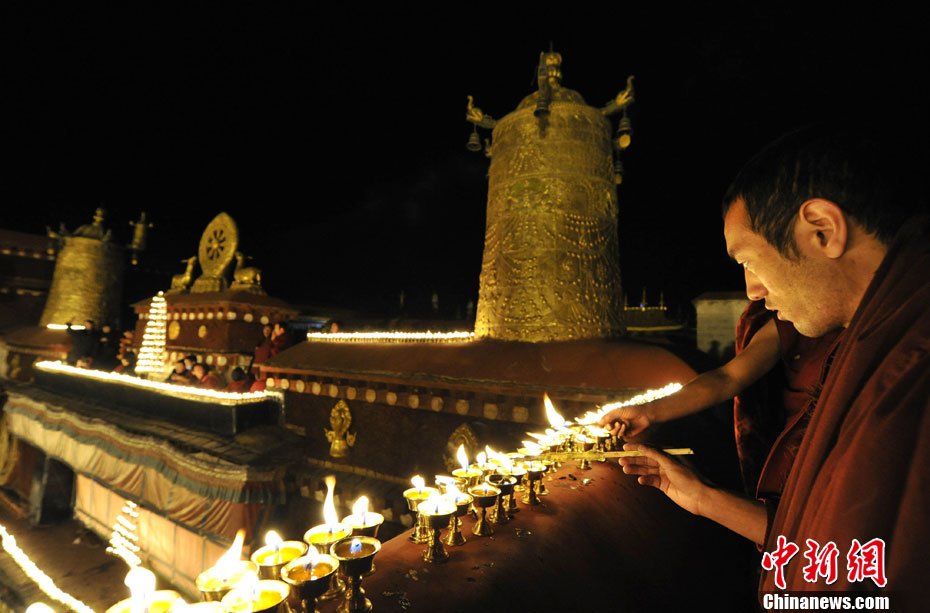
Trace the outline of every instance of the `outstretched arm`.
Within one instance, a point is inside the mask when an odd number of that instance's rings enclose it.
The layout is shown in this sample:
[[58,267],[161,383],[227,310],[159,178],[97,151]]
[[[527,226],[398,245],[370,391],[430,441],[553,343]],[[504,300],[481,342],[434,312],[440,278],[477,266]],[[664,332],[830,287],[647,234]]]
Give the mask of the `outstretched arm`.
[[638,475],[638,483],[658,488],[677,504],[689,512],[712,520],[758,544],[762,544],[765,538],[768,518],[764,503],[706,485],[690,470],[674,459],[652,448],[637,444],[626,444],[623,449],[639,451],[644,455],[639,457],[621,458],[620,463],[627,474]]
[[775,366],[780,356],[779,336],[773,319],[757,332],[743,351],[721,367],[702,374],[692,380],[676,393],[645,404],[618,408],[604,415],[600,420],[600,425],[610,429],[614,435],[636,436],[652,424],[673,420],[698,412],[737,395]]

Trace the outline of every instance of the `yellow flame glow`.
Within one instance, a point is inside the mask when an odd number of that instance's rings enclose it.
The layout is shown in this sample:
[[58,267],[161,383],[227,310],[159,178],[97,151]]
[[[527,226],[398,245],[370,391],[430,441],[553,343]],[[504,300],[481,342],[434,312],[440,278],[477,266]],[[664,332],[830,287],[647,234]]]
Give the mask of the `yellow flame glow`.
[[547,393],[544,393],[544,402],[548,421],[553,428],[562,428],[568,423],[556,410]]
[[365,343],[404,342],[421,342],[431,343],[454,342],[471,342],[474,338],[474,333],[466,331],[450,332],[408,332],[382,331],[384,332],[326,333],[311,332],[307,334],[307,340],[321,342]]
[[484,451],[477,453],[476,459],[476,463],[480,466],[484,466],[487,462],[487,455]]
[[467,470],[469,462],[465,451],[464,444],[460,444],[456,453],[456,457],[459,463],[463,470]]
[[332,526],[339,523],[334,501],[334,489],[336,482],[335,476],[327,476],[324,481],[327,488],[327,492],[323,509],[324,520],[327,525]]
[[597,411],[598,419],[607,413],[617,408],[628,406],[644,404],[675,393],[679,391],[683,386],[679,383],[671,383],[661,388],[646,391],[625,401],[605,404]]
[[265,536],[265,544],[270,547],[279,548],[283,542],[282,538],[277,532],[273,530],[269,530]]
[[156,381],[152,381],[118,373],[77,368],[60,362],[42,361],[36,363],[34,367],[44,371],[61,373],[104,382],[125,385],[169,394],[191,400],[229,405],[234,405],[248,403],[266,398],[265,392],[234,393],[172,384]]
[[512,467],[513,463],[512,459],[506,454],[497,452],[488,446],[486,450],[491,461],[495,462],[500,466],[507,468]]
[[446,485],[446,496],[454,499],[456,497],[461,495],[462,493],[458,488],[454,481],[451,483]]
[[124,580],[125,585],[130,589],[131,599],[130,605],[132,613],[141,613],[147,610],[155,591],[156,577],[152,571],[141,567],[133,567],[128,571]]
[[369,510],[369,499],[365,496],[360,496],[353,505],[352,510],[352,514],[356,516],[364,516]]
[[245,535],[245,529],[239,529],[230,548],[219,558],[213,568],[217,576],[224,577],[229,577],[233,575],[239,567]]
[[419,475],[415,475],[411,480],[413,486],[419,490],[423,489],[425,486],[425,480]]

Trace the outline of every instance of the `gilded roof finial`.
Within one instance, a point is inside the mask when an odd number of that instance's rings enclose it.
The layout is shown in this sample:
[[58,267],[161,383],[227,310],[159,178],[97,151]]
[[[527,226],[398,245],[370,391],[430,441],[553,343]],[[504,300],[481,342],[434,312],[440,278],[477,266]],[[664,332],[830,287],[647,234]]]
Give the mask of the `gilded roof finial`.
[[83,225],[76,229],[71,236],[89,238],[109,242],[112,236],[111,231],[104,228],[103,223],[106,217],[106,210],[99,206],[95,211],[92,223]]

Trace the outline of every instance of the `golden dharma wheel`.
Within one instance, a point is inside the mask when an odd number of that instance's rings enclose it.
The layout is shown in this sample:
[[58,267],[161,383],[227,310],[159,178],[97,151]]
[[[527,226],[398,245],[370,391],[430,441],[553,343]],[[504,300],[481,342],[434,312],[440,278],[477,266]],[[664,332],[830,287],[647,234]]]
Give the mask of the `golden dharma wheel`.
[[232,261],[238,248],[238,231],[234,219],[224,212],[219,214],[210,222],[202,235],[198,251],[199,261],[205,277],[221,277]]

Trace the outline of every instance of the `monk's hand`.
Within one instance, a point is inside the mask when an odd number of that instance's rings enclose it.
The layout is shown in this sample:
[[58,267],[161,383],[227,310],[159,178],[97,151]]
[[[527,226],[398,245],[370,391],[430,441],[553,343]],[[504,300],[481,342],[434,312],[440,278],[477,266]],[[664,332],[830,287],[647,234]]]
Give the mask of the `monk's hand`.
[[692,471],[673,458],[653,448],[639,444],[628,443],[624,445],[624,450],[641,452],[641,456],[620,458],[619,461],[625,474],[638,475],[638,483],[654,487],[660,490],[682,508],[694,514],[700,515],[701,501],[708,488]]
[[637,436],[654,423],[647,405],[636,405],[616,408],[602,416],[599,421],[600,426],[606,428],[614,435],[620,437],[633,437]]

